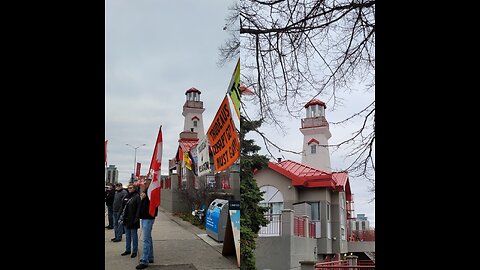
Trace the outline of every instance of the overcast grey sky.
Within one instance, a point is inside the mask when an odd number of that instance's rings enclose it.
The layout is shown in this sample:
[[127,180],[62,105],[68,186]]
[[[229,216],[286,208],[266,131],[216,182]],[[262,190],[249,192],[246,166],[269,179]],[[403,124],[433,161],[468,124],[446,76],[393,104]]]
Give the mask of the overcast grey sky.
[[219,52],[218,47],[228,38],[229,33],[223,30],[229,7],[234,1],[218,0],[199,1],[183,0],[169,1],[147,0],[138,1],[128,0],[106,0],[105,39],[105,139],[108,140],[107,159],[109,165],[115,165],[119,171],[119,182],[127,183],[134,168],[134,149],[125,144],[138,145],[147,144],[137,149],[136,160],[142,164],[141,175],[146,174],[149,167],[160,125],[162,124],[163,142],[162,174],[168,174],[168,160],[174,157],[178,144],[179,133],[183,130],[184,118],[182,114],[182,108],[186,98],[185,91],[192,87],[199,89],[205,110],[203,114],[204,128],[206,133],[227,90],[236,62],[228,63],[222,67],[217,66]]

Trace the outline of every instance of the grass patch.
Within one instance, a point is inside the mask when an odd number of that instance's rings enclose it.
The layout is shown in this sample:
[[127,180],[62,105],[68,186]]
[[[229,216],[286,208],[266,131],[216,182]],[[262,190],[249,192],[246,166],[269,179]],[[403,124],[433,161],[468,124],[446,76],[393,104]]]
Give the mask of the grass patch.
[[188,222],[197,227],[204,230],[206,229],[205,224],[205,223],[201,221],[190,213],[175,213],[172,215],[179,217],[183,220]]

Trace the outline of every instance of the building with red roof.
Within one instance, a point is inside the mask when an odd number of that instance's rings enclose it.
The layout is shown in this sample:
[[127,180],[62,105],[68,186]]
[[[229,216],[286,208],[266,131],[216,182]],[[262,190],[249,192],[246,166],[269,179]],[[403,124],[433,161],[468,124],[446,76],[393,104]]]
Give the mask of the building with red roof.
[[313,99],[305,105],[306,117],[301,120],[300,130],[303,135],[302,163],[290,160],[278,160],[278,162],[269,162],[267,167],[255,172],[255,178],[261,191],[265,192],[260,204],[269,207],[267,218],[270,222],[267,226],[261,228],[257,242],[256,257],[257,269],[300,269],[300,261],[323,261],[337,258],[349,252],[348,236],[349,232],[349,220],[353,218],[353,196],[349,181],[348,172],[332,172],[328,147],[328,140],[331,136],[328,123],[325,117],[326,104],[318,99]]

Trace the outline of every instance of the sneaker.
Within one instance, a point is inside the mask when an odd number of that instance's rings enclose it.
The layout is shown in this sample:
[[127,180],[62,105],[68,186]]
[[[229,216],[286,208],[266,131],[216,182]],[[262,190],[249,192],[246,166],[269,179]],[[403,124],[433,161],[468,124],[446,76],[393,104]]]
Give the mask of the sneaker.
[[131,256],[131,258],[135,258],[137,255],[137,253],[132,253]]
[[154,260],[149,260],[149,263],[152,264],[154,263]]
[[136,269],[144,269],[148,267],[148,265],[142,263],[138,265],[137,264]]
[[131,252],[130,251],[126,251],[122,253],[121,256],[123,256],[131,254]]
[[122,240],[120,239],[114,239],[116,240],[112,240],[112,242],[120,242]]
[[111,241],[117,240],[116,239],[116,238],[112,238]]

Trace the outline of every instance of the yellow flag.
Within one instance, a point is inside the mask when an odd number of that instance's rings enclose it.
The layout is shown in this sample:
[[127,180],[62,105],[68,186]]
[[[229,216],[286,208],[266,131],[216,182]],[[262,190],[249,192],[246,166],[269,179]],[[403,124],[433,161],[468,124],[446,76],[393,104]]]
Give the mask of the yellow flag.
[[228,88],[228,92],[232,102],[235,108],[236,113],[238,118],[240,119],[240,89],[239,91],[240,83],[240,59],[238,59],[236,66],[234,71]]
[[192,163],[189,156],[188,152],[184,152],[183,155],[184,160],[184,164],[187,169],[192,170],[192,166],[191,165]]

